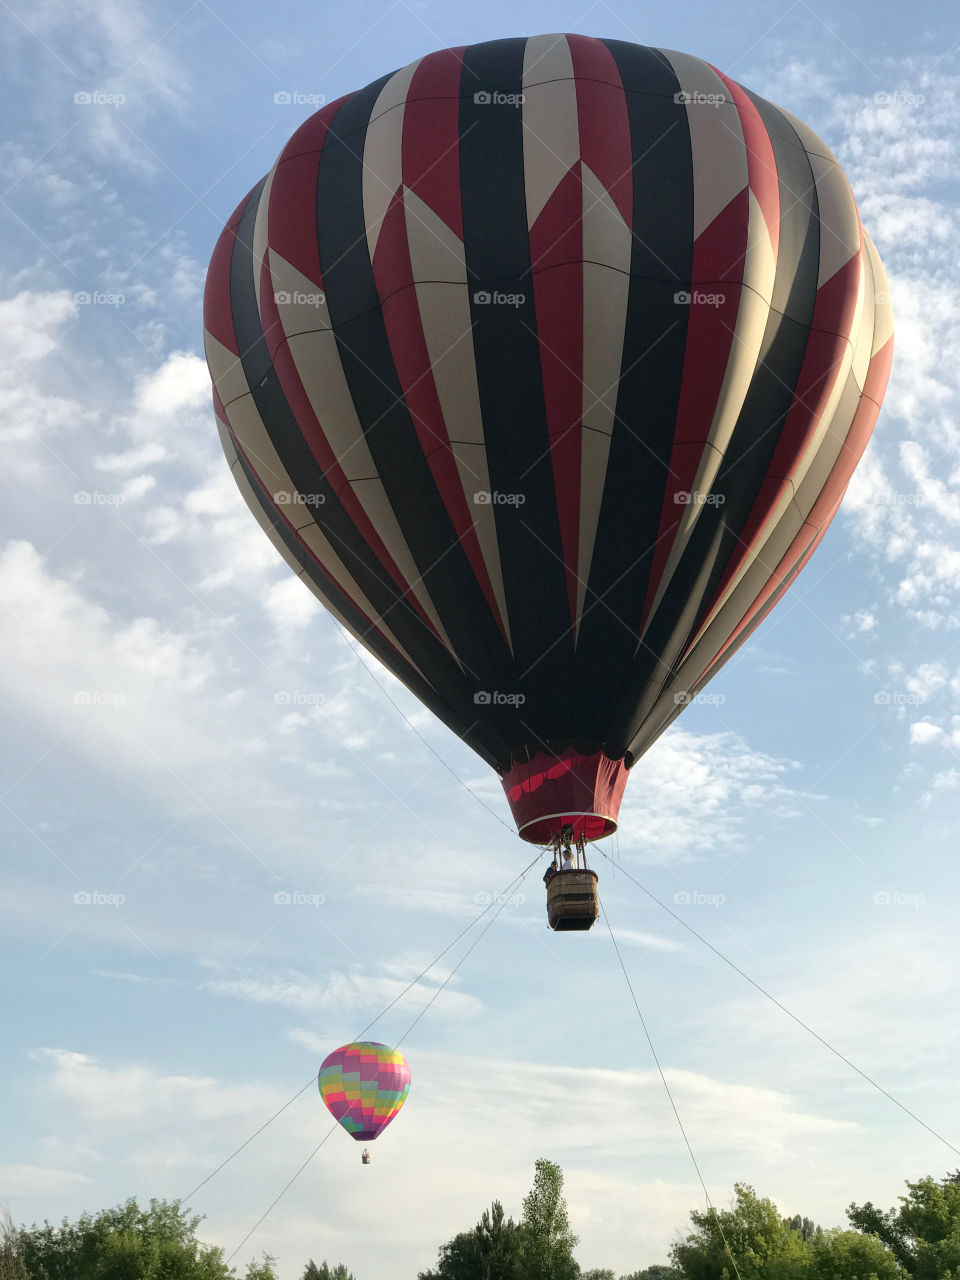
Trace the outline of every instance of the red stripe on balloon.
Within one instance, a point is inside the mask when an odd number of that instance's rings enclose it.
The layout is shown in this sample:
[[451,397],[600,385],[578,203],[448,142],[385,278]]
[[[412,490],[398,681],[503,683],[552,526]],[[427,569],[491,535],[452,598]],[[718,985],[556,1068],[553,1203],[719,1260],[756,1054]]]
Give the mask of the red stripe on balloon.
[[632,226],[633,182],[633,159],[630,147],[629,117],[621,79],[612,54],[599,39],[569,34],[567,40],[575,75],[581,160],[594,173],[611,197],[627,226]]
[[422,60],[413,77],[405,100],[402,151],[402,180],[462,241],[463,235],[459,156],[460,140],[459,102],[463,46],[429,55]]

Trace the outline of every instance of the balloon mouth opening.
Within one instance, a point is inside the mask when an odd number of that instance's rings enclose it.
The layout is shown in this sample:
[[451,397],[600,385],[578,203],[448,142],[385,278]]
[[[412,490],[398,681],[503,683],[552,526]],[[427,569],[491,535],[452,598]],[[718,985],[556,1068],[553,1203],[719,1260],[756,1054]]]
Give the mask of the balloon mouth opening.
[[501,780],[521,838],[527,842],[542,845],[552,843],[564,826],[571,826],[575,838],[593,842],[617,831],[620,806],[628,775],[628,766],[624,759],[612,759],[601,750],[584,753],[571,746],[559,752],[539,752],[527,760],[517,761]]
[[588,842],[598,840],[617,832],[618,824],[614,817],[605,814],[589,813],[573,814],[558,813],[544,815],[518,827],[518,833],[525,841],[542,845],[549,844],[560,834],[561,828],[568,825],[572,827],[575,840],[581,838]]

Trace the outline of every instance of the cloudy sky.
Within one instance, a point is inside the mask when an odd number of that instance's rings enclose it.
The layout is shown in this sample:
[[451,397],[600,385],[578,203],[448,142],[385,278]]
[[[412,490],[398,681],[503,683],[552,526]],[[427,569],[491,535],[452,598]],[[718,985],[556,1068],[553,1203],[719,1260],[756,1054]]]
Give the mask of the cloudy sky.
[[[223,221],[310,110],[433,49],[501,36],[567,30],[684,50],[704,58],[812,124],[840,156],[890,276],[897,330],[895,370],[876,434],[832,531],[788,598],[713,684],[714,704],[693,706],[636,768],[602,879],[603,900],[713,1201],[725,1204],[737,1179],[830,1226],[852,1199],[891,1203],[904,1180],[960,1164],[956,1010],[960,764],[960,481],[957,163],[960,26],[939,3],[670,5],[517,1],[465,7],[401,0],[333,4],[12,0],[0,18],[6,72],[0,91],[12,132],[0,149],[0,378],[4,394],[0,564],[2,739],[3,1132],[0,1192],[17,1220],[56,1219],[126,1199],[184,1196],[315,1074],[320,1059],[375,1018],[528,863],[494,776],[343,635],[272,551],[235,489],[217,441],[200,341],[203,270]],[[540,869],[532,870],[458,969],[490,913],[374,1025],[376,1039],[404,1042],[415,1079],[407,1106],[366,1167],[337,1130],[235,1261],[266,1248],[293,1280],[308,1256],[346,1261],[362,1280],[414,1273],[496,1196],[515,1214],[541,1154],[564,1166],[582,1265],[632,1269],[663,1259],[674,1231],[703,1199],[605,928],[567,939],[545,929]],[[313,1087],[194,1197],[205,1237],[232,1252],[330,1126]],[[924,1130],[750,986],[697,933],[931,1126]]]

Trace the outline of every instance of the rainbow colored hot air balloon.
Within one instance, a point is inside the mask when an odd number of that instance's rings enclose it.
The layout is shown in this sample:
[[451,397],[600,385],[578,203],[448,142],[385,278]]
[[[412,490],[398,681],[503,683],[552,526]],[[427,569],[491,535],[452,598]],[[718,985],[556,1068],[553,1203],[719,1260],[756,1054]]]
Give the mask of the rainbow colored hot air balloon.
[[409,1064],[399,1051],[377,1042],[363,1041],[341,1046],[326,1057],[318,1073],[318,1085],[323,1102],[336,1120],[356,1141],[373,1141],[399,1113],[409,1093],[411,1078]]

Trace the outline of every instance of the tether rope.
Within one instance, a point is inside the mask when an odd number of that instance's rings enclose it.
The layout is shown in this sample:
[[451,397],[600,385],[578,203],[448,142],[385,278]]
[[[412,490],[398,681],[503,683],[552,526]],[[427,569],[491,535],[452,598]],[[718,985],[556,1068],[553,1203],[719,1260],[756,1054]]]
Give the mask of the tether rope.
[[[727,965],[841,1061],[924,1129],[955,1154],[960,1155],[960,1149],[940,1134],[833,1045],[795,1014],[771,993],[673,911],[621,865],[621,873],[639,888],[657,905]],[[604,857],[610,862],[609,854],[604,853]]]
[[628,988],[632,1000],[662,1083],[686,1147],[703,1191],[707,1205],[712,1213],[725,1248],[737,1277],[740,1280],[740,1273],[722,1227],[719,1216],[710,1197],[708,1189],[682,1120],[641,1009],[606,911],[600,901],[598,893],[598,902]]

